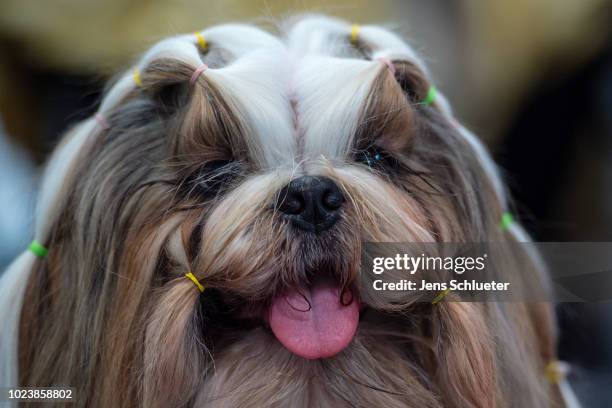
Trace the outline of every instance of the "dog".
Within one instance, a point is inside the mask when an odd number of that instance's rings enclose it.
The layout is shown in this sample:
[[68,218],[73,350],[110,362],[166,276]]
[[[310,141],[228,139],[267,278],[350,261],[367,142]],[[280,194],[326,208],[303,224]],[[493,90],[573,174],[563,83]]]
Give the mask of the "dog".
[[37,212],[35,242],[7,269],[0,284],[0,365],[3,384],[14,386],[69,386],[75,389],[74,405],[81,407],[547,407],[560,405],[559,387],[546,381],[546,365],[555,359],[555,315],[549,304],[455,302],[452,293],[441,303],[419,302],[409,293],[391,303],[364,284],[360,264],[364,242],[521,242],[529,239],[516,221],[502,229],[498,223],[510,209],[506,190],[490,157],[480,141],[454,118],[447,99],[436,87],[424,63],[399,36],[379,26],[359,26],[325,16],[306,16],[280,25],[278,36],[250,25],[228,24],[160,41],[109,87],[96,114],[72,128],[52,155],[44,175]]

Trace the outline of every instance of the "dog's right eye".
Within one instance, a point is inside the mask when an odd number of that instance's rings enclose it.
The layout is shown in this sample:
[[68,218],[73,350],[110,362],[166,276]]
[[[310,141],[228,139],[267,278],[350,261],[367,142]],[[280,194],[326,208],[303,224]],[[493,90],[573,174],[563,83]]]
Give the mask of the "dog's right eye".
[[358,152],[356,157],[356,161],[366,165],[371,168],[382,168],[386,170],[390,170],[395,171],[398,167],[398,161],[389,154],[383,150],[371,144],[369,147]]

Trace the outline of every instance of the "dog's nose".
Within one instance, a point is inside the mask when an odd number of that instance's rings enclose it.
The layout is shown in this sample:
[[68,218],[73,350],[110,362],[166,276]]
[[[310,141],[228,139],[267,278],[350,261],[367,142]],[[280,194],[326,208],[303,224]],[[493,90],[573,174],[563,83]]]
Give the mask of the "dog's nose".
[[298,227],[304,230],[317,233],[325,230],[333,226],[340,217],[340,209],[344,201],[344,197],[338,186],[330,178],[319,176],[303,176],[292,181],[280,191],[278,198],[278,209]]

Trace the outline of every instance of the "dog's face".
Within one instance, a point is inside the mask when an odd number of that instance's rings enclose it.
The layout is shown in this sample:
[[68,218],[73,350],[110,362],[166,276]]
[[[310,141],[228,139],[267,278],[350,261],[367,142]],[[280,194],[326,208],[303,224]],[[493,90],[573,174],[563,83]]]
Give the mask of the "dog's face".
[[[38,340],[46,327],[32,328],[23,348],[32,352],[21,364],[30,369],[30,383],[60,376],[72,385],[76,379],[92,401],[116,401],[94,389],[92,376],[100,376],[104,391],[118,387],[149,406],[200,403],[215,406],[336,406],[340,404],[435,406],[458,398],[464,406],[488,406],[503,396],[494,378],[496,355],[483,310],[468,304],[417,306],[409,295],[391,300],[363,285],[360,269],[362,242],[474,242],[501,237],[496,225],[505,204],[481,148],[451,117],[442,95],[432,104],[423,102],[432,84],[409,48],[391,34],[377,28],[366,29],[353,45],[343,23],[314,19],[297,24],[283,42],[256,29],[239,26],[218,27],[207,32],[208,48],[198,52],[195,40],[182,38],[147,55],[139,73],[139,86],[125,90],[125,78],[119,80],[120,98],[111,89],[112,109],[104,109],[106,129],[93,131],[91,121],[75,131],[74,141],[86,127],[97,136],[83,143],[74,165],[60,219],[53,228],[52,253],[45,271],[51,282],[60,274],[74,276],[59,283],[59,289],[76,295],[50,311],[47,320],[59,325],[65,310],[87,310],[89,320],[70,324],[70,347],[63,349],[46,341],[46,351],[58,353],[55,367],[37,361]],[[190,270],[205,287],[203,294],[184,274]],[[80,377],[74,372],[74,357],[87,367]],[[82,350],[101,349],[95,364]],[[211,67],[194,80],[193,73],[202,62]],[[537,392],[524,394],[533,401]]]
[[[237,318],[237,327],[248,327],[245,318],[270,328],[276,339],[292,353],[310,359],[332,357],[349,345],[359,326],[360,311],[365,311],[374,294],[360,293],[359,274],[362,241],[392,241],[428,242],[452,238],[451,229],[461,227],[458,205],[466,199],[452,193],[474,187],[456,188],[469,170],[458,159],[452,143],[441,143],[452,132],[451,126],[431,106],[419,105],[430,85],[415,65],[401,62],[389,66],[379,60],[304,55],[291,67],[287,62],[272,70],[262,56],[251,57],[265,68],[255,75],[270,75],[274,78],[255,82],[233,94],[233,105],[220,87],[217,99],[208,96],[214,79],[205,76],[196,86],[202,87],[213,112],[225,105],[223,125],[232,124],[232,135],[226,134],[198,112],[199,128],[210,128],[210,133],[177,132],[176,138],[203,138],[205,146],[190,146],[188,151],[170,153],[179,167],[185,154],[198,164],[174,183],[182,187],[172,208],[180,208],[184,202],[207,207],[193,212],[201,228],[185,232],[185,242],[190,242],[192,268],[208,288],[203,300],[205,316],[222,326]],[[250,92],[265,101],[275,101],[276,106],[254,106],[244,95]],[[217,315],[205,306],[215,299]],[[211,151],[219,152],[217,157],[207,157]],[[180,116],[182,124],[193,119]],[[271,122],[265,128],[259,122]]]
[[[424,182],[433,163],[419,163],[416,143],[420,132],[427,132],[425,118],[419,124],[417,103],[402,87],[388,66],[378,61],[315,56],[302,58],[292,73],[285,65],[273,78],[293,76],[290,82],[277,84],[268,100],[281,100],[271,129],[260,130],[257,126],[240,121],[249,115],[239,111],[254,108],[246,103],[225,113],[239,130],[228,144],[225,135],[215,135],[210,144],[221,143],[215,148],[226,153],[218,158],[200,160],[201,167],[181,181],[186,192],[182,199],[199,204],[214,196],[200,220],[203,230],[195,230],[189,240],[201,255],[193,266],[209,290],[204,297],[218,295],[219,309],[236,311],[233,315],[217,316],[225,324],[228,319],[246,317],[260,320],[288,350],[299,356],[312,359],[334,356],[349,344],[356,332],[361,309],[367,306],[367,294],[359,294],[358,283],[362,241],[434,241],[439,230],[448,230],[449,219],[431,219],[432,201],[424,196],[435,188]],[[248,91],[261,96],[270,91],[255,84]],[[417,69],[407,64],[397,64],[400,70]],[[410,88],[423,87],[421,83],[410,83]],[[437,211],[451,212],[450,206]]]

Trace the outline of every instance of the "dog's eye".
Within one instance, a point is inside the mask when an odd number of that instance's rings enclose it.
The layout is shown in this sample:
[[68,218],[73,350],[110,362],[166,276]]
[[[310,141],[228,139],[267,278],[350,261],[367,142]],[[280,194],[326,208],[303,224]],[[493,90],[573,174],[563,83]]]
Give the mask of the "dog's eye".
[[382,168],[390,170],[396,170],[399,164],[396,159],[389,154],[383,150],[373,145],[372,145],[367,148],[358,152],[356,160],[361,163],[366,165],[371,168]]
[[203,169],[204,172],[217,172],[222,170],[226,167],[228,167],[232,164],[232,160],[215,160],[207,162],[204,166]]
[[208,196],[217,194],[222,188],[231,184],[240,173],[241,166],[238,162],[230,160],[214,160],[206,163],[197,171],[189,177],[185,184],[188,189],[190,194],[196,194],[202,196]]

